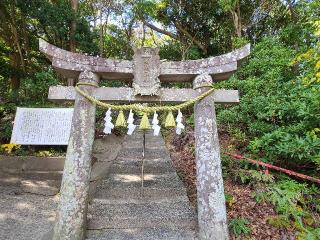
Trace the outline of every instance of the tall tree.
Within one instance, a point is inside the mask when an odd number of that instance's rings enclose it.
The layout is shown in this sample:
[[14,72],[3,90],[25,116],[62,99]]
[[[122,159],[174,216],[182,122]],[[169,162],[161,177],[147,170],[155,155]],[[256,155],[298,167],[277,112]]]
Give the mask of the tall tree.
[[77,16],[79,5],[79,1],[77,0],[70,0],[71,5],[73,12],[73,16],[70,23],[70,51],[75,52],[76,52],[77,42],[76,44],[76,39],[77,21]]
[[241,36],[242,38],[242,24],[240,6],[240,0],[220,0],[219,2],[220,4],[224,10],[224,11],[229,12],[232,18],[235,32],[236,36],[240,38]]
[[10,48],[10,52],[9,57],[12,70],[10,78],[11,82],[11,89],[16,93],[20,86],[20,82],[21,76],[26,70],[25,53],[23,50],[23,46],[28,46],[26,43],[27,38],[25,34],[22,34],[26,31],[22,28],[25,26],[23,15],[21,18],[21,13],[19,13],[17,6],[16,1],[10,1],[6,0],[0,2],[0,33],[2,41]]

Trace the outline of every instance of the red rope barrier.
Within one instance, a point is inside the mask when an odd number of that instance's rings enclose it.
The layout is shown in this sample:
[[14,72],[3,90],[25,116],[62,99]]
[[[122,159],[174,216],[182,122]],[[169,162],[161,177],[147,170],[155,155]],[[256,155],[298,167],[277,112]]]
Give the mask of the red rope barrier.
[[299,178],[307,180],[320,184],[320,179],[319,179],[309,176],[299,173],[286,169],[280,167],[274,166],[276,165],[268,164],[263,162],[248,158],[238,154],[234,154],[225,152],[224,154],[225,154],[235,159],[239,160],[243,159],[254,164],[257,164],[265,167],[266,169],[266,174],[268,173],[268,169],[273,169],[277,171],[282,172],[289,175],[298,177]]

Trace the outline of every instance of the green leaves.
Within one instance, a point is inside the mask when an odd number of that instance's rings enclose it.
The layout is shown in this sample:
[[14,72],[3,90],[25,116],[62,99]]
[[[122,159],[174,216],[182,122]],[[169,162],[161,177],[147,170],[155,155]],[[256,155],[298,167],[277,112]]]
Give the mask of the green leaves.
[[[307,65],[301,65],[300,71],[302,76],[297,76],[299,72],[293,73],[291,63],[294,58],[294,52],[274,38],[266,38],[254,47],[252,54],[249,60],[240,70],[236,77],[224,83],[221,83],[221,87],[239,89],[241,94],[240,100],[240,104],[218,112],[218,118],[221,123],[228,124],[230,129],[239,127],[249,140],[248,150],[262,157],[269,162],[286,162],[293,166],[313,166],[317,161],[320,150],[320,143],[319,132],[312,134],[313,130],[319,127],[320,109],[320,95],[318,90],[315,90],[319,87],[314,85],[304,86],[301,80],[307,72],[313,72],[313,66]],[[235,131],[229,131],[230,136]]]
[[224,10],[225,11],[229,11],[235,9],[237,4],[240,1],[238,0],[219,0],[219,3]]
[[247,235],[251,233],[251,229],[250,229],[248,220],[247,220],[243,218],[235,218],[229,221],[229,227],[232,233],[237,237],[239,237],[241,235]]

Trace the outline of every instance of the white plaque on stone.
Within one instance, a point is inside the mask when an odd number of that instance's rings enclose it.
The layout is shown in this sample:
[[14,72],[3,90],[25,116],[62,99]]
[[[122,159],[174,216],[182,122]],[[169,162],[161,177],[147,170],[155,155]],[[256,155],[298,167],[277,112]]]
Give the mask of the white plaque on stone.
[[70,136],[71,127],[73,112],[73,108],[17,108],[11,139],[11,143],[23,145],[68,145],[69,136]]

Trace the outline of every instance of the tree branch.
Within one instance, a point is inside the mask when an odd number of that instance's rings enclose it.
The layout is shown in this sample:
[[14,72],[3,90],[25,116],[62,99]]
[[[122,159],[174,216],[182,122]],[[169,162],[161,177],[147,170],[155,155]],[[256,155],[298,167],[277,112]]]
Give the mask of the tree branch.
[[175,25],[178,30],[185,35],[195,44],[206,54],[207,54],[207,48],[199,41],[192,36],[188,31],[184,29],[178,21],[175,21]]
[[166,35],[174,39],[179,40],[180,40],[179,36],[177,36],[177,35],[163,29],[161,29],[157,27],[152,24],[147,22],[148,21],[143,20],[143,23],[150,28],[155,31]]

